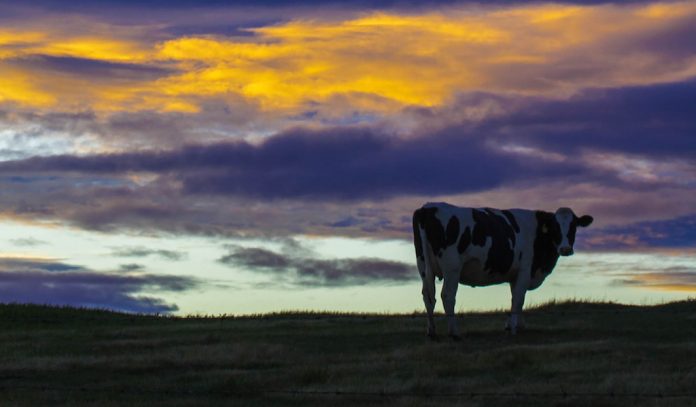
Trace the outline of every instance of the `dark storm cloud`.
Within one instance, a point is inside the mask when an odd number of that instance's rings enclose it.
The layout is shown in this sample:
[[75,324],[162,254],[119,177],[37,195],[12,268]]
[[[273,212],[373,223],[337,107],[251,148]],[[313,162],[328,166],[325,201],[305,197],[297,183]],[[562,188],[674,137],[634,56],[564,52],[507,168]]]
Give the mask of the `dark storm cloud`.
[[389,283],[412,280],[415,275],[413,265],[405,263],[375,258],[319,259],[310,256],[275,252],[267,249],[254,247],[232,247],[229,254],[219,258],[219,262],[232,266],[241,266],[261,273],[266,272],[272,273],[282,281],[300,285],[317,286],[342,286],[361,285],[377,283]]
[[[183,179],[185,192],[193,194],[217,194],[272,198],[319,198],[345,200],[370,198],[377,199],[404,194],[430,194],[483,189],[498,185],[513,172],[524,173],[522,165],[513,158],[504,156],[486,148],[477,139],[447,134],[420,140],[400,140],[379,135],[368,129],[341,128],[319,132],[296,130],[269,139],[259,147],[248,150],[243,145],[222,155],[218,148],[207,161],[238,163],[224,169],[191,173]],[[476,172],[477,177],[464,177],[454,186],[451,181],[451,176]]]
[[188,256],[185,252],[157,249],[151,249],[135,247],[125,247],[116,249],[112,252],[112,256],[119,257],[130,257],[141,258],[156,255],[163,259],[173,261],[179,261],[184,259]]
[[461,132],[457,129],[448,129],[428,138],[397,139],[368,128],[335,128],[323,130],[295,129],[271,137],[258,146],[243,142],[188,146],[178,150],[89,156],[68,155],[33,158],[21,161],[0,163],[0,171],[61,171],[99,174],[133,172],[150,172],[168,174],[182,183],[184,194],[206,194],[266,198],[319,198],[333,200],[379,199],[406,194],[438,194],[480,190],[495,187],[507,180],[542,178],[547,175],[566,176],[583,173],[582,168],[571,164],[539,163],[526,161],[484,145],[483,138]]
[[586,91],[565,101],[539,99],[530,101],[525,107],[481,124],[478,131],[487,131],[500,141],[530,144],[544,149],[572,153],[587,149],[639,154],[657,157],[678,157],[693,158],[696,153],[696,144],[694,137],[696,130],[696,81],[649,86]]
[[147,313],[165,313],[175,311],[179,308],[174,304],[165,303],[162,299],[142,294],[143,291],[153,292],[181,292],[195,287],[199,284],[193,279],[175,276],[135,275],[130,274],[98,273],[85,268],[55,261],[46,261],[27,259],[0,259],[0,302],[9,303],[30,303],[56,305],[67,305],[79,307],[102,308],[128,312]]

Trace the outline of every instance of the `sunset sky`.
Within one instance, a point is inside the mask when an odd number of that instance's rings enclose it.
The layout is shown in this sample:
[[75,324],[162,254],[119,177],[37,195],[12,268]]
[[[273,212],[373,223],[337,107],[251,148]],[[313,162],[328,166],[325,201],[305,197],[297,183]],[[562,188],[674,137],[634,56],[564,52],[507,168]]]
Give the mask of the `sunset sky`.
[[[647,304],[696,296],[696,1],[518,1],[252,1],[59,1],[0,2],[0,302],[27,302],[107,308],[132,312],[238,314],[298,309],[391,312],[423,310],[411,234],[411,212],[427,201],[444,201],[463,206],[554,210],[564,205],[595,218],[592,227],[578,232],[575,256],[562,259],[544,286],[526,296],[530,304],[569,298]],[[509,287],[460,288],[457,309],[501,309],[509,305]]]

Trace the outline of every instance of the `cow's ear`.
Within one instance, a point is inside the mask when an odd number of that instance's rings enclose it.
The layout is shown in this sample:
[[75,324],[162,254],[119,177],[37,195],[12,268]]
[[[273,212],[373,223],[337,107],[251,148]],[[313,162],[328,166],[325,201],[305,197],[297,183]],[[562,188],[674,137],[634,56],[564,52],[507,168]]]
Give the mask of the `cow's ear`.
[[577,222],[578,226],[585,227],[589,226],[593,221],[593,217],[588,215],[583,215],[582,217],[578,218],[578,220]]

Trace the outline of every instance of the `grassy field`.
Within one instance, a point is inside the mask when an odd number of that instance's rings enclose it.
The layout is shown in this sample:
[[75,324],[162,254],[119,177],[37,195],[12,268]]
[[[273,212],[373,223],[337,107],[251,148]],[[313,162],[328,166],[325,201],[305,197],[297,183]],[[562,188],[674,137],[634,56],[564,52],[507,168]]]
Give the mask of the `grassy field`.
[[[466,337],[460,342],[427,340],[423,315],[372,315],[282,314],[237,318],[175,318],[127,315],[108,312],[18,305],[0,305],[0,405],[181,405],[328,405],[336,406],[385,404],[401,406],[439,405],[566,406],[692,406],[696,405],[696,300],[651,307],[633,307],[611,304],[566,303],[547,305],[527,312],[528,330],[513,338],[503,331],[504,313],[467,314],[460,319]],[[440,332],[445,332],[444,318],[438,318]]]

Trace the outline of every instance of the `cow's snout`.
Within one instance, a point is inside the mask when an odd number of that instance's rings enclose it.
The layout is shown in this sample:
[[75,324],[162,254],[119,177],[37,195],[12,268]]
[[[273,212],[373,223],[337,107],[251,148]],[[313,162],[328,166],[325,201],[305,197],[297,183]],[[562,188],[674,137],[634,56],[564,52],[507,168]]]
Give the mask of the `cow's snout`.
[[569,256],[573,254],[574,252],[572,247],[563,247],[559,248],[559,254],[562,256]]

